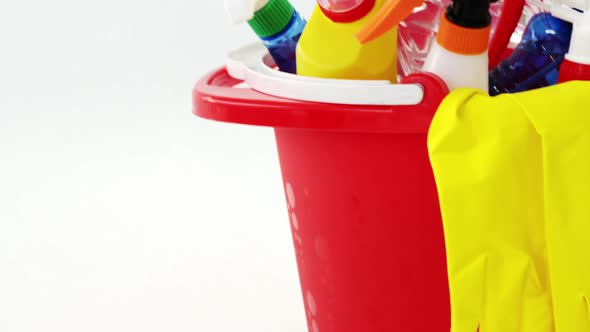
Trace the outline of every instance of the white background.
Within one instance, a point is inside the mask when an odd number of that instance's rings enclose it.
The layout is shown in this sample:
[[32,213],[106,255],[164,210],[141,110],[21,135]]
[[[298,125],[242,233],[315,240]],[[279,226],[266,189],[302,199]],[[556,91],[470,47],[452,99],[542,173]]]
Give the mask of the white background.
[[[226,17],[221,0],[30,0],[2,1],[0,13],[0,332],[161,331],[286,331],[306,331],[306,326],[272,130],[209,122],[191,115],[191,90],[199,77],[222,64],[225,51],[256,38],[246,25],[232,27]],[[292,1],[307,15],[313,4],[312,0]]]

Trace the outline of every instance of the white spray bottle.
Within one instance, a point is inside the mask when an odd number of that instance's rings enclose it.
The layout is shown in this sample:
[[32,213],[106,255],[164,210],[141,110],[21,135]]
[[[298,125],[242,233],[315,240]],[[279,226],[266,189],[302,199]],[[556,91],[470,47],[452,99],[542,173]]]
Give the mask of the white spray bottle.
[[436,42],[431,49],[422,70],[439,75],[447,84],[450,90],[462,87],[478,88],[486,92],[489,90],[488,71],[489,58],[488,51],[491,27],[490,0],[454,0],[442,17]]
[[[573,23],[573,28],[569,51],[566,55],[565,59],[560,68],[559,83],[576,80],[582,80],[586,81],[590,80],[590,0],[562,0],[560,1],[554,1],[551,10],[552,15],[569,22]],[[577,11],[584,10],[584,12]]]

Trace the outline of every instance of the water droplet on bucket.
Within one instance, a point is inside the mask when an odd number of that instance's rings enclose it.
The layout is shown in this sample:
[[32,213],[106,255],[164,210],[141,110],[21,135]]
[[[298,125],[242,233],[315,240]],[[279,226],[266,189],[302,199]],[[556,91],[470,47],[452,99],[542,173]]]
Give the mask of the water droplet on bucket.
[[296,206],[295,196],[293,188],[289,182],[287,182],[286,187],[286,193],[288,201],[289,207],[293,210]]
[[291,212],[290,215],[290,219],[293,227],[295,231],[297,231],[299,230],[299,226],[298,219],[294,212]]
[[308,309],[312,316],[316,316],[317,314],[317,307],[315,299],[311,293],[310,291],[307,291],[306,297],[307,301]]
[[312,322],[311,326],[312,324],[311,332],[319,332],[319,327],[317,321],[313,320],[312,321]]
[[301,237],[296,233],[295,232],[294,237],[296,242],[298,246],[302,246],[303,242]]

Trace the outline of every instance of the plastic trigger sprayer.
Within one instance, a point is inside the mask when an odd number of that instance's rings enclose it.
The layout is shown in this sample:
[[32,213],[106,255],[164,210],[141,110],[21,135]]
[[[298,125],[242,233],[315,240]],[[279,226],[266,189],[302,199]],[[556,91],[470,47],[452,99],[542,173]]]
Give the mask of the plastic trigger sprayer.
[[562,64],[560,70],[559,83],[575,80],[590,80],[590,0],[557,0],[552,3],[551,12],[554,16],[569,22],[573,23],[573,29],[569,51],[565,56],[565,60]]
[[448,7],[446,12],[442,16],[438,35],[435,43],[430,51],[423,68],[424,71],[431,72],[441,77],[447,84],[451,90],[462,87],[475,88],[488,92],[488,74],[489,56],[488,52],[491,27],[490,3],[496,1],[484,0],[453,0],[452,4]]

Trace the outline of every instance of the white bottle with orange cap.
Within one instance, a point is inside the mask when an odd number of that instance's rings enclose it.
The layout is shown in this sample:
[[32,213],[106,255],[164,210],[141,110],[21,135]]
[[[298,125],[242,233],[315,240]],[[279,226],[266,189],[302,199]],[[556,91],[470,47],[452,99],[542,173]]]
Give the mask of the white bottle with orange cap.
[[480,89],[489,92],[488,66],[489,62],[488,48],[491,27],[490,0],[453,0],[453,4],[449,6],[446,12],[441,18],[440,26],[436,41],[429,54],[422,70],[438,75],[446,82],[450,90],[463,87]]
[[[490,0],[453,0],[454,2],[442,17],[437,39],[428,56],[423,69],[439,76],[445,81],[451,90],[460,87],[472,87],[488,91],[488,46],[491,27]],[[411,13],[414,8],[423,4],[424,0],[390,0],[382,9],[363,29],[357,36],[360,41],[365,43],[390,30]]]

